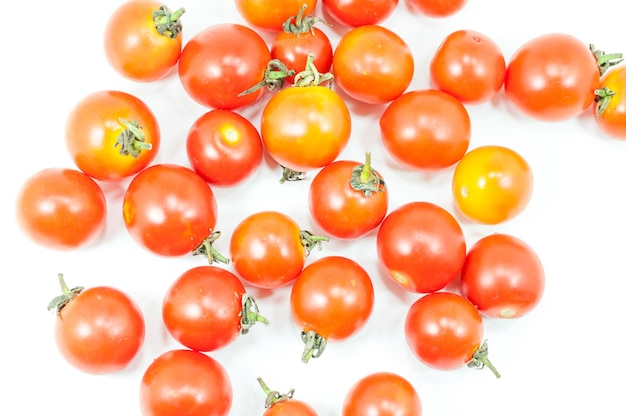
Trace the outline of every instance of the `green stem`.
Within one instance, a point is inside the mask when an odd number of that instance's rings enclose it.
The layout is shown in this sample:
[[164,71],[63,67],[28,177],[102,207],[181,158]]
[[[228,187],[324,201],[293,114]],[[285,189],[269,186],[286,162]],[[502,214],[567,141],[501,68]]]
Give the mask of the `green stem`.
[[210,265],[211,263],[216,262],[227,264],[229,263],[229,259],[224,256],[213,247],[213,243],[221,236],[221,232],[217,231],[212,231],[207,238],[200,243],[194,250],[191,255],[204,255],[207,259]]
[[379,175],[377,175],[371,167],[371,156],[370,152],[366,152],[365,163],[357,166],[353,169],[350,184],[354,190],[363,192],[366,197],[370,197],[375,192],[381,192],[385,191],[385,183]]
[[333,74],[329,72],[321,74],[315,66],[313,61],[315,57],[311,54],[307,55],[307,60],[305,68],[302,72],[298,73],[294,76],[293,86],[300,87],[314,86],[318,86],[324,82],[328,82],[328,87],[332,89],[332,85],[334,78]]
[[312,35],[315,36],[315,31],[314,26],[317,22],[321,22],[329,26],[327,22],[322,19],[318,17],[304,16],[304,13],[309,5],[304,2],[298,13],[295,17],[293,16],[289,17],[282,25],[283,31],[290,34],[294,34],[297,38],[302,33],[311,32]]
[[162,6],[158,9],[152,12],[152,16],[155,26],[157,32],[161,35],[174,39],[182,33],[182,24],[180,21],[181,16],[185,13],[185,9],[181,8],[172,13],[170,11],[166,6]]
[[264,72],[264,76],[262,81],[243,91],[238,94],[238,98],[252,93],[264,87],[271,91],[277,90],[283,87],[285,79],[295,74],[295,70],[287,68],[287,66],[278,59],[271,59]]
[[145,137],[141,129],[143,129],[136,120],[128,121],[122,117],[117,120],[125,127],[118,136],[114,147],[120,146],[119,154],[125,156],[130,155],[135,158],[139,156],[143,150],[148,150],[152,149],[152,145],[145,142]]
[[300,230],[300,236],[301,242],[305,249],[307,257],[314,248],[318,248],[318,250],[322,250],[322,242],[326,242],[329,241],[329,237],[323,236],[318,236],[313,234],[309,231],[305,230]]
[[295,391],[293,388],[286,394],[282,394],[277,391],[270,389],[267,385],[262,379],[261,377],[258,377],[257,380],[261,386],[261,387],[266,395],[265,408],[268,408],[278,402],[288,400],[292,398]]
[[474,353],[471,360],[467,364],[468,367],[478,369],[482,369],[486,367],[490,369],[497,378],[502,377],[498,371],[488,358],[488,350],[487,341],[485,340]]
[[247,294],[242,295],[242,306],[241,319],[240,321],[242,330],[241,331],[242,334],[247,334],[250,328],[258,322],[268,326],[269,322],[266,318],[259,314],[259,310],[255,300]]
[[595,101],[596,101],[595,112],[596,116],[600,116],[604,112],[606,108],[609,104],[612,98],[616,93],[616,92],[612,90],[607,87],[604,87],[593,91],[596,96]]
[[279,182],[281,183],[294,181],[298,181],[303,179],[304,172],[297,171],[293,170],[281,165],[282,171],[282,176]]
[[54,298],[49,303],[47,308],[49,311],[54,309],[56,314],[60,312],[62,308],[66,306],[72,299],[83,291],[84,287],[80,286],[75,287],[71,289],[68,286],[65,281],[62,273],[58,273],[58,278],[62,293]]
[[305,364],[312,358],[318,358],[323,352],[327,344],[327,342],[325,338],[313,331],[301,331],[301,338],[305,344],[304,351],[302,355],[302,360]]
[[604,75],[608,69],[622,62],[623,60],[623,53],[617,53],[607,54],[603,51],[597,50],[592,43],[589,47],[591,51],[597,60],[600,72],[600,76]]

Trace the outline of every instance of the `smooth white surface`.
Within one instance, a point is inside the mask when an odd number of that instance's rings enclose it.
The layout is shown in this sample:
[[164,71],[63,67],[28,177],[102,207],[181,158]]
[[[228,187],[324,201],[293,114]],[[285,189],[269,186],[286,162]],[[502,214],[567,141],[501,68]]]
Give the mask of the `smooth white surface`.
[[[284,392],[295,387],[295,397],[310,403],[322,416],[340,415],[345,392],[361,377],[375,371],[394,371],[410,380],[421,395],[425,416],[562,414],[621,414],[624,410],[622,377],[626,374],[624,322],[626,143],[601,135],[589,113],[568,122],[545,123],[532,120],[511,109],[500,94],[493,102],[468,108],[474,126],[470,148],[485,144],[502,144],[514,148],[530,162],[536,179],[533,200],[521,216],[498,226],[480,226],[460,220],[469,244],[494,231],[511,233],[527,241],[541,257],[546,271],[546,292],[538,309],[517,321],[485,321],[485,337],[489,340],[490,357],[503,376],[497,380],[490,372],[465,369],[445,373],[425,367],[410,354],[403,337],[404,312],[419,295],[403,293],[388,284],[377,266],[374,234],[353,242],[332,241],[310,255],[309,261],[334,253],[358,260],[370,273],[376,289],[375,309],[367,326],[349,341],[329,344],[323,355],[305,365],[299,361],[303,346],[288,311],[289,288],[269,293],[250,289],[271,326],[253,328],[249,334],[222,350],[210,354],[228,369],[234,389],[232,416],[262,415],[264,396],[255,379],[261,375],[271,388]],[[121,216],[122,184],[105,184],[109,213],[105,232],[97,242],[82,250],[60,253],[36,246],[19,233],[14,220],[14,199],[20,184],[36,170],[53,166],[74,167],[65,150],[63,131],[67,114],[78,99],[97,89],[118,89],[133,93],[148,103],[161,121],[163,146],[156,161],[187,164],[183,145],[188,126],[206,110],[188,99],[175,75],[154,84],[138,84],[122,79],[108,66],[103,54],[102,35],[107,16],[120,1],[77,2],[62,0],[54,2],[16,3],[4,23],[2,81],[3,176],[5,185],[2,210],[4,288],[0,317],[3,391],[0,395],[0,414],[101,415],[139,415],[138,390],[143,371],[155,356],[179,346],[166,335],[160,320],[160,301],[170,282],[187,268],[204,263],[202,257],[158,258],[137,246],[124,229]],[[600,3],[534,0],[511,2],[472,0],[456,16],[433,20],[409,12],[402,0],[393,15],[381,24],[392,28],[410,44],[417,68],[410,89],[429,87],[427,63],[442,39],[456,29],[473,29],[494,38],[508,59],[520,44],[534,36],[556,30],[569,33],[608,52],[626,51],[615,0]],[[56,275],[63,272],[70,286],[116,285],[139,302],[147,321],[146,341],[139,356],[127,370],[108,376],[90,376],[74,370],[59,357],[52,335],[54,317],[45,307],[59,291]],[[368,107],[348,102],[355,115],[352,139],[340,158],[361,160],[366,149],[373,153],[373,164],[389,183],[390,210],[408,201],[429,200],[452,210],[450,187],[451,170],[427,174],[396,169],[380,143],[377,119],[385,106]],[[258,209],[279,209],[292,216],[305,228],[316,230],[307,213],[306,196],[310,180],[279,185],[280,170],[263,165],[251,180],[233,189],[217,189],[221,237],[215,247],[228,256],[228,235],[239,220]],[[188,39],[207,25],[226,21],[243,23],[232,1],[188,0],[168,3],[171,8],[185,7],[184,36]],[[337,44],[339,25],[330,29],[320,26]],[[257,122],[259,106],[242,111]]]

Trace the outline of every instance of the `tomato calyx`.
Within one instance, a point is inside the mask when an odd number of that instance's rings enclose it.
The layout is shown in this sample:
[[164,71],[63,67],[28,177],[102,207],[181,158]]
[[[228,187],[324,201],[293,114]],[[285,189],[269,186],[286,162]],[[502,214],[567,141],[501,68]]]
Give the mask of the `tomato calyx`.
[[473,355],[471,360],[467,363],[467,367],[481,370],[486,367],[490,369],[494,374],[498,378],[502,377],[498,371],[488,358],[488,351],[487,340],[485,340],[476,350]]
[[607,87],[602,87],[602,88],[595,90],[594,93],[596,95],[595,100],[596,103],[595,108],[595,115],[600,116],[608,106],[612,98],[616,93],[616,92]]
[[332,88],[332,84],[335,76],[329,72],[321,74],[314,64],[314,57],[312,54],[308,54],[305,69],[294,76],[293,86],[298,87],[318,86],[327,81],[328,88]]
[[623,60],[623,53],[617,53],[607,54],[603,51],[596,49],[594,45],[590,43],[589,48],[597,60],[601,76],[610,68],[622,62]]
[[242,302],[241,321],[240,319],[241,327],[241,334],[244,335],[248,333],[250,329],[258,322],[262,323],[267,326],[269,324],[269,320],[260,314],[256,301],[252,297],[245,293],[242,297]]
[[67,286],[62,273],[58,273],[58,277],[62,292],[62,294],[57,296],[51,300],[47,307],[48,311],[49,311],[54,309],[55,313],[59,314],[62,309],[75,297],[81,293],[84,289],[84,287],[80,286],[75,287],[71,289]]
[[302,356],[302,362],[307,363],[312,358],[318,358],[323,352],[327,344],[327,340],[322,336],[314,331],[310,330],[308,331],[301,331],[301,338],[305,345],[304,350]]
[[180,35],[182,31],[182,24],[179,19],[184,13],[186,9],[181,8],[172,13],[167,6],[162,6],[158,9],[153,11],[152,16],[155,26],[156,31],[161,35],[173,39]]
[[366,197],[370,197],[375,192],[381,192],[385,191],[385,183],[371,168],[371,153],[366,151],[366,158],[364,163],[353,168],[350,183],[351,187],[356,191],[362,192]]
[[279,182],[282,183],[287,182],[298,181],[303,179],[304,172],[293,170],[282,165],[279,166],[282,168],[282,176]]
[[151,150],[153,145],[145,142],[145,136],[141,130],[142,128],[136,120],[128,121],[123,118],[119,118],[118,120],[125,128],[118,136],[114,147],[120,146],[119,154],[125,156],[130,155],[135,158],[139,156],[143,150]]
[[262,81],[243,91],[238,94],[238,98],[252,93],[264,87],[266,87],[270,92],[281,89],[283,87],[285,79],[295,74],[295,70],[287,68],[287,67],[283,62],[278,59],[271,59],[269,62],[264,71],[264,76]]
[[315,33],[314,25],[319,22],[329,25],[322,18],[310,16],[303,16],[303,15],[308,5],[304,2],[297,15],[289,18],[283,23],[282,27],[284,32],[295,35],[297,38],[302,33],[310,32],[314,37]]
[[192,255],[201,255],[205,256],[210,264],[214,262],[228,264],[230,260],[214,248],[213,244],[221,235],[221,231],[211,231],[208,237],[204,240],[192,251]]
[[279,393],[278,391],[272,390],[268,387],[266,383],[263,381],[261,377],[258,377],[257,380],[261,386],[261,387],[266,395],[265,406],[266,409],[279,402],[288,400],[292,398],[295,391],[292,387],[287,393]]
[[329,238],[325,236],[318,236],[313,234],[309,231],[305,230],[300,230],[300,239],[303,246],[305,250],[307,257],[313,249],[316,248],[320,251],[322,248],[322,242],[326,242],[329,241]]

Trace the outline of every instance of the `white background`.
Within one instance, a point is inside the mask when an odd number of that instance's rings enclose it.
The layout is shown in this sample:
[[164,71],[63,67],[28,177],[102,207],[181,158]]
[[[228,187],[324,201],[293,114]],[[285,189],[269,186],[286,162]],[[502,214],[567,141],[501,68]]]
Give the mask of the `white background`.
[[[261,375],[270,387],[284,392],[295,387],[297,398],[308,402],[322,415],[339,415],[346,392],[360,377],[375,371],[393,371],[407,378],[419,392],[426,416],[562,414],[624,414],[623,377],[626,372],[624,333],[625,217],[626,142],[607,138],[596,128],[590,112],[567,122],[547,123],[532,120],[511,109],[501,94],[490,103],[469,107],[473,129],[470,149],[483,144],[503,144],[521,153],[531,165],[535,176],[534,194],[528,208],[516,219],[496,226],[473,225],[459,218],[469,244],[494,231],[510,233],[528,242],[542,258],[547,278],[544,298],[532,314],[515,321],[485,320],[485,337],[489,339],[490,357],[503,376],[497,380],[489,371],[459,370],[443,372],[427,368],[411,355],[402,336],[405,310],[419,295],[400,292],[386,282],[377,266],[374,234],[352,242],[330,241],[321,252],[314,251],[307,262],[332,253],[357,259],[370,273],[377,293],[374,311],[366,327],[347,342],[329,344],[322,357],[301,364],[302,345],[298,329],[289,318],[289,288],[269,293],[249,288],[271,326],[259,326],[224,349],[210,354],[225,366],[233,382],[232,416],[261,415],[265,398],[255,379]],[[151,107],[160,121],[163,145],[156,161],[187,164],[183,143],[188,128],[205,110],[186,96],[176,75],[150,85],[125,81],[110,68],[103,55],[102,34],[108,15],[121,1],[78,2],[63,0],[14,3],[3,20],[2,93],[3,181],[6,193],[2,199],[3,277],[0,348],[4,386],[0,396],[0,414],[26,415],[44,411],[53,415],[139,415],[138,390],[143,371],[156,356],[178,345],[167,336],[160,321],[160,302],[167,287],[183,270],[204,263],[202,257],[158,258],[135,245],[122,225],[121,204],[125,183],[104,185],[109,208],[105,232],[95,243],[78,251],[58,252],[36,246],[19,233],[14,221],[14,199],[20,184],[32,173],[50,166],[74,167],[65,150],[64,125],[68,112],[81,97],[99,89],[120,89],[137,95]],[[519,45],[534,36],[553,31],[567,32],[608,52],[626,51],[616,0],[600,3],[534,0],[510,2],[471,0],[456,16],[434,20],[409,12],[402,0],[395,13],[383,23],[407,40],[415,57],[415,75],[410,89],[429,87],[428,62],[443,37],[457,29],[473,29],[492,37],[501,47],[507,60]],[[53,340],[54,316],[45,309],[50,299],[59,293],[57,275],[61,271],[70,286],[112,285],[124,290],[138,302],[146,316],[147,332],[144,347],[130,367],[116,375],[94,376],[80,373],[61,360]],[[381,172],[389,185],[390,210],[408,201],[429,200],[453,211],[450,189],[451,169],[429,174],[397,168],[381,146],[377,120],[385,106],[364,106],[347,100],[354,113],[352,140],[340,157],[361,161],[366,149],[373,153],[373,166]],[[215,189],[220,211],[217,227],[223,232],[215,247],[228,256],[228,236],[237,222],[258,209],[278,209],[294,217],[302,227],[317,230],[308,215],[306,197],[312,173],[302,182],[279,184],[280,170],[264,164],[249,181],[233,189]],[[185,40],[210,24],[228,21],[243,23],[232,1],[188,0],[167,5],[174,10],[182,5]],[[318,25],[336,44],[342,28]],[[260,105],[242,111],[257,124]]]

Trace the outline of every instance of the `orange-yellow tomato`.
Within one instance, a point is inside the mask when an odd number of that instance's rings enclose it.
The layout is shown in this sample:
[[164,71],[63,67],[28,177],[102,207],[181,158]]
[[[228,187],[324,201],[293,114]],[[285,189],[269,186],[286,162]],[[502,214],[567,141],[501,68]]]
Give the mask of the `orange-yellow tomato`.
[[303,5],[306,4],[306,9],[302,15],[307,15],[311,13],[315,10],[317,4],[317,0],[235,0],[235,5],[237,10],[244,20],[254,27],[263,31],[276,32],[282,30],[282,25],[288,19],[297,15]]
[[626,88],[626,66],[620,66],[612,69],[602,78],[600,88],[596,92],[599,101],[596,110],[596,115],[595,120],[601,131],[611,137],[618,139],[626,139],[626,99],[623,99]]

